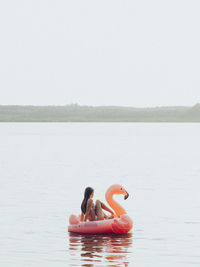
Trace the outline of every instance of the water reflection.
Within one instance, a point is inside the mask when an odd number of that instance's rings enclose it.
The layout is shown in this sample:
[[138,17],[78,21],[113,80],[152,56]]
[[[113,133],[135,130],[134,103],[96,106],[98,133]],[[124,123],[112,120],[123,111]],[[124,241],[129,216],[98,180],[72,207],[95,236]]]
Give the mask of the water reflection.
[[132,243],[132,233],[124,235],[116,235],[112,234],[106,235],[82,235],[73,233],[69,233],[69,244],[70,262],[70,266],[103,266],[101,265],[108,266],[128,266],[130,262],[131,251]]

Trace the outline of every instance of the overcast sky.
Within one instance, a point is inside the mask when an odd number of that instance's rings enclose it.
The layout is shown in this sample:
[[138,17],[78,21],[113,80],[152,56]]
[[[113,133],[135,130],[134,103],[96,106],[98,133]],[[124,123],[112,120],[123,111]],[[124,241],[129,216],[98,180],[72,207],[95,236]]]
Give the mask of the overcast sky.
[[7,0],[0,2],[0,104],[28,104],[41,105],[56,104],[60,105],[74,103],[93,105],[153,106],[170,105],[192,105],[200,101],[200,0],[163,0],[133,0],[129,1],[121,0],[94,1],[80,0]]

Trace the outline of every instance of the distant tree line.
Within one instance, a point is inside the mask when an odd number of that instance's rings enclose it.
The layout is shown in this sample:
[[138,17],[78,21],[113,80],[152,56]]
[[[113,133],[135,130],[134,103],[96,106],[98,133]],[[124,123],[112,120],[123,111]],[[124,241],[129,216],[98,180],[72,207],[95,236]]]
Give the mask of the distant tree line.
[[181,106],[173,107],[165,107],[143,108],[126,107],[114,106],[97,106],[99,107],[87,106],[76,105],[72,105],[60,106],[24,106],[4,105],[0,106],[0,122],[200,122],[200,104],[196,104],[195,106],[191,107],[185,107]]

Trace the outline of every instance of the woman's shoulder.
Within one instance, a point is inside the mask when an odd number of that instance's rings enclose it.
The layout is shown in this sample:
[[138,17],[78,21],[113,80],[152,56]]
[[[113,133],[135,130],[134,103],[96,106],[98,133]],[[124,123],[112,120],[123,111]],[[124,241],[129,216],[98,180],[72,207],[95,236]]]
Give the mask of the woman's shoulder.
[[87,205],[91,206],[89,205],[93,205],[93,200],[92,199],[88,199],[87,204]]

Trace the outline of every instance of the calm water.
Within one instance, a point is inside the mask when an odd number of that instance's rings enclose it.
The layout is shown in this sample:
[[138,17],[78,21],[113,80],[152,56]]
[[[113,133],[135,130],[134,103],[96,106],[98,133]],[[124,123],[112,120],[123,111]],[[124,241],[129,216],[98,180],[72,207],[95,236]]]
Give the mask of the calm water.
[[[5,267],[50,266],[54,267],[79,266],[132,266],[141,267],[170,266],[200,266],[200,124],[179,124],[107,123],[29,124],[20,124],[0,124],[0,262],[0,266]],[[95,199],[104,200],[104,194],[107,188],[114,183],[122,183],[131,196],[124,202],[122,195],[115,197],[125,208],[134,221],[134,228],[130,234],[122,236],[111,235],[93,236],[71,234],[67,233],[68,218],[71,213],[78,213],[83,194],[84,188],[89,185],[95,188]]]

